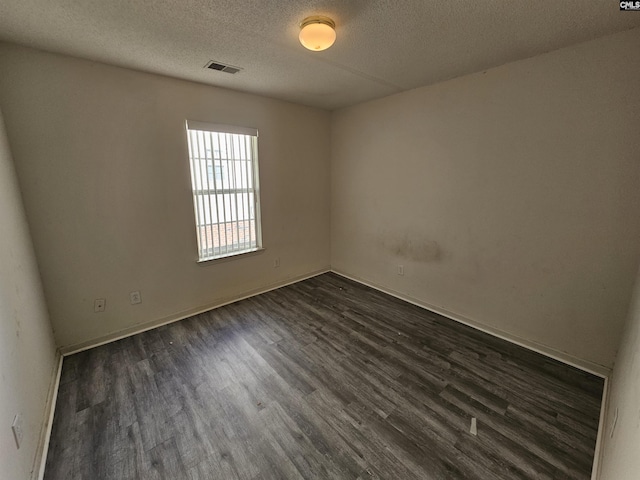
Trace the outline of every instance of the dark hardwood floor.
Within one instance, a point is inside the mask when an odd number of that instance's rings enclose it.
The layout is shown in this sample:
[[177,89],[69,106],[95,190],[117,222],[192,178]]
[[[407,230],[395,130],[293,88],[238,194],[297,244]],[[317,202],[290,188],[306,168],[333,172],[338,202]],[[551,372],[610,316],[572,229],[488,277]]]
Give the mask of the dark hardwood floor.
[[[44,479],[383,479],[590,479],[603,385],[603,380],[332,274],[317,277],[65,358]],[[477,435],[470,434],[471,418],[477,418]]]

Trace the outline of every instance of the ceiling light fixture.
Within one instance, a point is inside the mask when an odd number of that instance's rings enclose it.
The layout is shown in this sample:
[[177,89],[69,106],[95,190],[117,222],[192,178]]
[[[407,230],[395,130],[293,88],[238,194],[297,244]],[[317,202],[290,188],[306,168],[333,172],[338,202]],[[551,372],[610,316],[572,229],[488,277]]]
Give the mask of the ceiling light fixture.
[[335,22],[331,19],[325,16],[311,16],[304,19],[300,25],[301,30],[299,35],[299,39],[302,45],[306,48],[313,51],[320,51],[325,50],[332,46],[336,39]]

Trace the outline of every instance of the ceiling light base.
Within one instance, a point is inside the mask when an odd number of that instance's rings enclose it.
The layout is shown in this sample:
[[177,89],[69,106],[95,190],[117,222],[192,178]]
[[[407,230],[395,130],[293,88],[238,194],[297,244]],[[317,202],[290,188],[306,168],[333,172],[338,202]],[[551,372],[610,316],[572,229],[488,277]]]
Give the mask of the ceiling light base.
[[306,48],[313,51],[322,51],[332,46],[336,39],[335,22],[329,17],[317,15],[308,17],[303,20],[300,25],[301,30],[299,35],[299,39],[302,45]]

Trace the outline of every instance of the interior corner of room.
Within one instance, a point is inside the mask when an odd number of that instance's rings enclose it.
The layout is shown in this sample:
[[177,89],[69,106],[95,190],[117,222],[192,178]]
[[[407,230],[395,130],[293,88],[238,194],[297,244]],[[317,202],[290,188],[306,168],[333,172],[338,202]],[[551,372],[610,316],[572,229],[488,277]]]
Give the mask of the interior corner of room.
[[[630,480],[638,476],[640,440],[640,214],[640,92],[635,88],[640,78],[640,26],[480,71],[335,109],[304,105],[270,95],[245,92],[40,50],[9,42],[0,43],[0,260],[0,479],[23,480],[41,477],[63,354],[68,354],[163,325],[329,271],[607,379],[593,479]],[[185,120],[255,127],[259,133],[260,192],[263,251],[205,265],[198,264]],[[97,314],[95,301],[106,300]]]

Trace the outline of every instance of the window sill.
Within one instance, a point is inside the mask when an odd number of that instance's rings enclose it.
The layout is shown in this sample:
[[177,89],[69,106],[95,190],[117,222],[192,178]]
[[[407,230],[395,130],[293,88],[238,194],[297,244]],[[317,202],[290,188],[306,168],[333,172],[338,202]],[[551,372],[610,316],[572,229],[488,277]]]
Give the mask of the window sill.
[[219,263],[236,259],[239,257],[253,256],[261,253],[265,251],[264,247],[248,250],[236,252],[232,254],[222,257],[200,260],[196,261],[198,265],[206,266],[215,263]]

